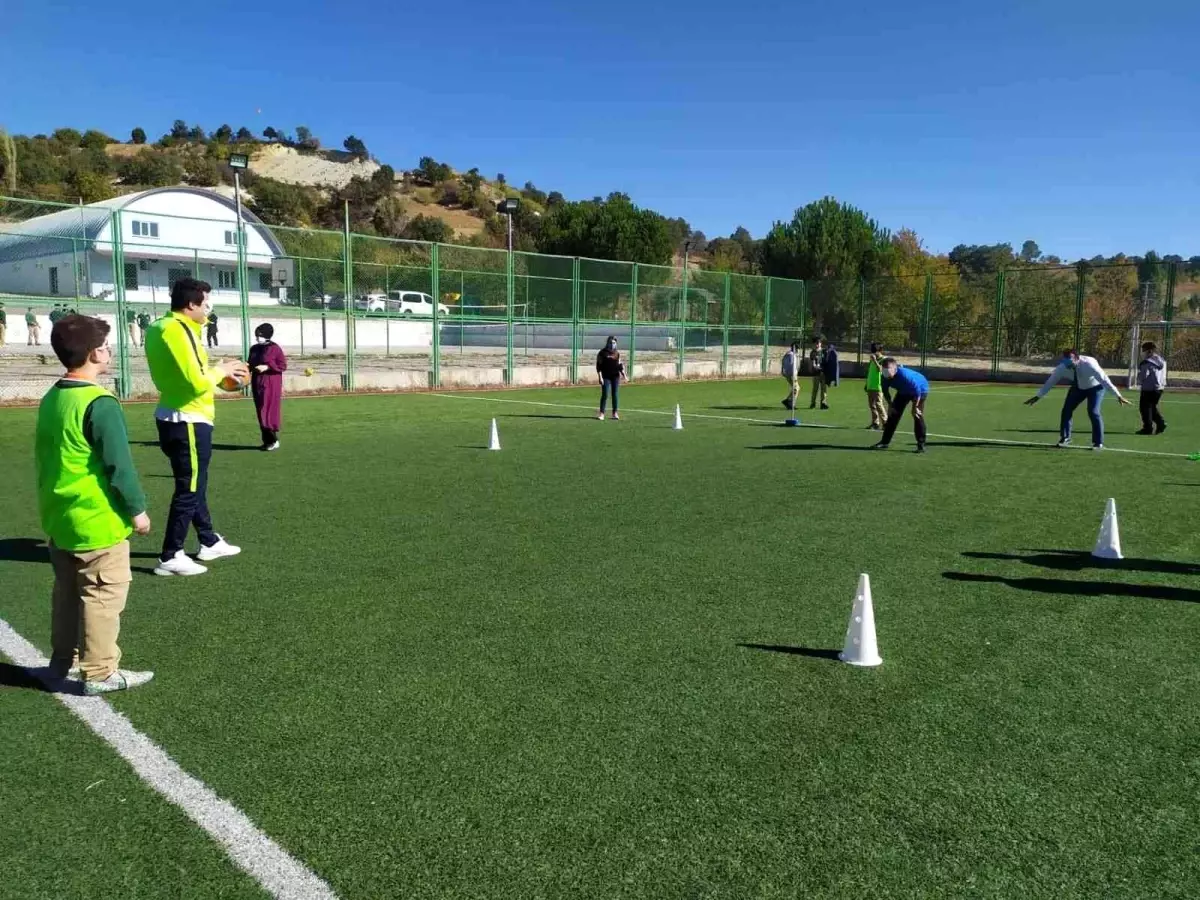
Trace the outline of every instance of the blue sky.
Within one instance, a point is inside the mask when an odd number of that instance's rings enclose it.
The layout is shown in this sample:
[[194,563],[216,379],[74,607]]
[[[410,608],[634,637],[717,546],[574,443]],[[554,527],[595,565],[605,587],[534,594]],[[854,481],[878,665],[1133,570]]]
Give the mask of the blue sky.
[[466,0],[452,4],[322,3],[315,0],[195,3],[185,12],[163,3],[0,0],[5,63],[0,95],[0,122],[16,133],[48,132],[59,126],[96,127],[125,139],[134,125],[157,137],[178,117],[205,126],[310,127],[328,146],[356,133],[381,160],[405,168],[427,153],[460,169],[472,167],[582,199],[619,189],[669,216],[682,216],[712,237],[744,225],[758,235],[805,203],[829,193],[859,206],[889,228],[911,227],[937,252],[961,243],[1037,240],[1043,251],[1069,259],[1121,251],[1200,254],[1200,3],[1053,0],[1001,2],[712,2],[676,4],[614,0],[601,4],[514,0],[500,4]]

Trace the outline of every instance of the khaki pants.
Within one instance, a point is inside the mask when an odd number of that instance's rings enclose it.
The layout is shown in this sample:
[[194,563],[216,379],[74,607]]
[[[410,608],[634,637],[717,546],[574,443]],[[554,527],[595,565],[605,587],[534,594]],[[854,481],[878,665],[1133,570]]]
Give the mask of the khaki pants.
[[6,324],[0,324],[0,346],[4,346],[6,342]]
[[793,376],[783,376],[788,385],[788,391],[789,409],[795,409],[795,403],[799,394],[799,381],[797,377]]
[[866,392],[871,418],[871,425],[874,427],[881,427],[886,424],[888,415],[887,406],[884,400],[882,391],[875,391],[869,390]]
[[117,641],[120,625],[120,614],[124,610],[132,578],[130,564],[130,544],[124,541],[117,545],[94,551],[70,552],[50,545],[51,560],[55,575],[53,594],[51,667],[64,671],[77,663],[86,681],[104,680],[118,668],[121,656]]
[[816,406],[818,402],[822,405],[826,405],[828,396],[828,387],[821,373],[817,373],[812,376],[812,381],[811,406]]
[[27,346],[40,345],[40,325],[30,325],[26,327],[28,328]]
[[134,323],[128,323],[128,333],[131,346],[138,346],[136,334],[136,327]]

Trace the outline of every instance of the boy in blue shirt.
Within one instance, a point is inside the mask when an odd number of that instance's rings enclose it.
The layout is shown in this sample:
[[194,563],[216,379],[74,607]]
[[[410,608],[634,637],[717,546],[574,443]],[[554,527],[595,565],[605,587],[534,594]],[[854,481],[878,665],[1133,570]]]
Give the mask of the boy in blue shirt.
[[894,358],[889,357],[882,360],[880,365],[883,377],[882,383],[885,393],[890,389],[894,393],[881,441],[874,448],[882,450],[887,450],[906,407],[911,404],[918,453],[926,453],[926,425],[924,415],[925,405],[929,390],[929,384],[926,378],[917,371],[900,366]]

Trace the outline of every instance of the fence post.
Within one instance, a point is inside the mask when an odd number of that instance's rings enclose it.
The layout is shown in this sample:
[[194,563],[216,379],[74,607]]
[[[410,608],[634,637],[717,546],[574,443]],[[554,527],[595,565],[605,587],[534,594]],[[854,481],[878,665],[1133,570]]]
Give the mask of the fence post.
[[303,285],[303,258],[298,257],[296,260],[297,276],[296,281],[297,297],[299,306],[300,330],[300,355],[302,359],[305,355],[304,332],[304,301],[303,296],[304,292]]
[[685,357],[688,308],[688,291],[689,273],[686,263],[683,268],[681,283],[682,287],[681,294],[680,342],[678,350],[677,365],[677,379],[683,380],[685,368]]
[[251,342],[250,314],[249,307],[248,267],[246,255],[246,233],[244,228],[242,208],[239,204],[237,212],[238,218],[235,234],[235,239],[237,246],[236,265],[240,311],[242,350],[242,360],[248,359]]
[[1173,335],[1174,298],[1177,282],[1177,262],[1168,262],[1167,285],[1167,293],[1163,313],[1165,323],[1163,345],[1163,360],[1170,360]]
[[635,262],[632,266],[630,325],[629,366],[628,377],[632,379],[634,375],[636,328],[636,317],[639,279],[638,275],[639,267]]
[[931,310],[933,290],[933,273],[927,273],[924,294],[922,320],[920,332],[920,366],[923,370],[927,364],[929,344]]
[[570,379],[572,384],[577,384],[579,380],[578,366],[579,354],[580,302],[581,298],[580,289],[580,272],[581,268],[580,260],[577,256],[573,260],[572,283],[572,309]]
[[806,342],[805,333],[807,318],[808,296],[806,280],[800,280],[800,301],[799,334],[798,339],[803,346]]
[[[440,358],[441,354],[440,341],[440,300],[441,296],[440,287],[440,259],[439,244],[433,243],[430,250],[430,286],[433,299],[433,316],[431,342],[431,378],[430,387],[437,388],[441,387],[440,372]],[[461,306],[462,297],[460,294],[460,316],[462,312]]]
[[344,305],[346,341],[345,391],[354,391],[354,348],[355,340],[353,262],[349,209],[347,200],[344,207],[343,239],[344,243],[343,254]]
[[1078,352],[1082,352],[1082,340],[1085,292],[1085,269],[1081,264],[1077,269],[1076,307],[1075,312],[1073,345]]
[[511,386],[513,382],[514,352],[514,305],[515,283],[514,255],[510,248],[506,258],[507,277],[506,282],[506,353],[505,384]]
[[994,308],[993,347],[991,366],[991,378],[995,379],[999,372],[999,365],[1002,352],[1002,317],[1004,300],[1006,272],[1002,270],[997,273],[997,283]]
[[114,286],[114,295],[116,302],[116,324],[119,366],[116,382],[116,394],[122,399],[128,399],[131,395],[132,382],[130,369],[131,365],[127,328],[124,323],[126,312],[126,301],[123,244],[120,214],[119,210],[113,210],[110,219],[111,225]]
[[734,277],[725,271],[725,315],[721,322],[721,378],[730,378],[730,283]]
[[770,338],[770,319],[772,278],[768,277],[765,281],[765,299],[763,323],[763,344],[760,368],[760,374],[767,374],[769,362]]
[[866,282],[865,278],[860,278],[859,288],[858,323],[856,364],[861,367],[862,361],[862,350],[865,333],[865,318]]

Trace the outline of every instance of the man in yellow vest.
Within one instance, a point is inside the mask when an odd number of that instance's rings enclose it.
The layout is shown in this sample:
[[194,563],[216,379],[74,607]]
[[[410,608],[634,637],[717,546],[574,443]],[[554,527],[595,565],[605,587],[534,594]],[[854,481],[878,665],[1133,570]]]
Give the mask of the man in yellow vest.
[[53,593],[50,677],[54,683],[70,676],[82,677],[85,694],[96,695],[139,686],[153,679],[153,672],[136,672],[119,668],[121,653],[116,640],[131,581],[129,534],[148,534],[151,526],[145,499],[130,452],[124,416],[116,398],[96,382],[109,368],[112,353],[106,340],[111,326],[99,319],[70,314],[56,322],[51,334],[51,345],[67,372],[41,400],[36,427],[36,463],[39,512],[43,529],[48,536],[55,581]]
[[201,543],[197,559],[202,563],[241,553],[214,531],[207,501],[207,484],[215,414],[214,389],[228,376],[243,382],[250,378],[246,363],[234,359],[211,367],[200,334],[209,315],[208,298],[210,284],[187,277],[176,282],[171,289],[171,312],[147,329],[144,348],[152,379],[161,396],[155,414],[161,451],[170,459],[175,485],[159,563],[154,574],[166,576],[203,574],[208,569],[187,556],[184,549],[189,530],[194,527]]

